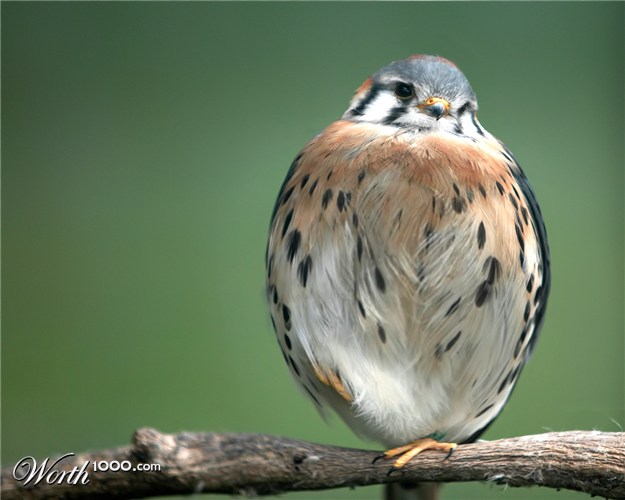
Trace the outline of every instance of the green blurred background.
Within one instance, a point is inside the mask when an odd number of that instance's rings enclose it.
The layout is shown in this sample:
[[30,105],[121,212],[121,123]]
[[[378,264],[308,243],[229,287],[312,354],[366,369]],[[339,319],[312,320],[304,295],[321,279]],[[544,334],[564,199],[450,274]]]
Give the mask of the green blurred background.
[[[186,430],[261,432],[347,446],[377,448],[377,444],[360,442],[337,418],[328,427],[292,383],[272,333],[263,293],[265,239],[273,201],[290,162],[307,140],[340,115],[360,82],[387,62],[416,53],[436,53],[452,59],[464,70],[479,97],[481,122],[516,153],[535,189],[547,224],[552,252],[553,286],[546,324],[537,349],[506,409],[484,438],[494,439],[553,430],[594,429],[617,431],[625,425],[623,305],[624,3],[2,3],[2,464],[9,467],[26,454],[38,457],[126,444],[135,428],[150,425],[167,432]],[[586,498],[570,492],[508,489],[482,484],[447,485],[443,498]],[[287,498],[379,498],[379,487],[291,494]]]

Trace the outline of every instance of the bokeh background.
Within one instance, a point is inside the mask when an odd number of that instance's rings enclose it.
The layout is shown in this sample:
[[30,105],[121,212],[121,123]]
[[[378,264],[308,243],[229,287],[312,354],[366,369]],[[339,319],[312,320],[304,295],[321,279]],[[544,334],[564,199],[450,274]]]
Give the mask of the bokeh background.
[[[200,430],[270,433],[337,445],[378,448],[357,439],[337,418],[327,426],[292,383],[272,333],[263,293],[265,240],[273,202],[291,160],[306,141],[341,114],[360,81],[389,61],[417,53],[435,53],[454,60],[468,76],[479,98],[481,122],[506,143],[520,160],[540,200],[551,243],[554,283],[546,323],[536,351],[503,414],[484,436],[487,440],[553,430],[594,429],[617,432],[625,426],[624,403],[623,265],[624,3],[2,3],[2,466],[11,466],[25,454],[37,457],[125,444],[138,426],[153,426],[163,431]],[[506,489],[486,484],[447,485],[443,498],[586,498],[570,492]],[[291,494],[285,498],[380,498],[379,487]]]

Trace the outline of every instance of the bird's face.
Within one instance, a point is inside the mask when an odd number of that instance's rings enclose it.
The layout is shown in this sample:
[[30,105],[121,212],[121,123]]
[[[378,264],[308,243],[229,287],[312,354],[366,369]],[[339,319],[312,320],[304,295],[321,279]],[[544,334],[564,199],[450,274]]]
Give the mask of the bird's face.
[[456,134],[474,136],[483,135],[483,130],[476,121],[477,101],[469,82],[454,64],[443,58],[431,56],[414,56],[408,59],[394,62],[383,68],[363,83],[357,91],[343,117],[348,120],[378,124],[415,132],[448,132]]

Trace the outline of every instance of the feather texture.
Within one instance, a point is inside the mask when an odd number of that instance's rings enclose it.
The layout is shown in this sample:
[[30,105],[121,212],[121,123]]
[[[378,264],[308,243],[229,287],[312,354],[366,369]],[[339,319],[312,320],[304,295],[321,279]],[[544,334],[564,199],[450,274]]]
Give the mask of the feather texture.
[[[532,348],[543,319],[549,284],[549,262],[546,235],[536,200],[521,169],[504,145],[482,128],[475,115],[477,104],[468,83],[449,96],[450,116],[425,115],[412,119],[416,108],[402,104],[405,95],[393,97],[393,73],[381,72],[360,87],[343,119],[332,124],[308,144],[293,162],[275,205],[267,251],[267,295],[279,343],[292,374],[318,407],[331,406],[357,433],[392,447],[426,436],[461,442],[474,440],[501,411]],[[435,77],[453,71],[455,83],[460,81],[454,65],[430,73]],[[383,118],[384,113],[403,118],[398,126]],[[426,80],[414,84],[416,95],[428,88]],[[410,59],[409,66],[429,63]]]

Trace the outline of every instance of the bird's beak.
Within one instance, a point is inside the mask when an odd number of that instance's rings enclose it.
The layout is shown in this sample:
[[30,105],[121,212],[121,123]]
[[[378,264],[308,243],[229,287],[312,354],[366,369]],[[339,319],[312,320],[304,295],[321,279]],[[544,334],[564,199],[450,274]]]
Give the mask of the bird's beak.
[[444,99],[436,97],[431,97],[426,100],[417,105],[417,106],[421,111],[426,113],[433,117],[437,120],[449,113],[450,106],[449,102]]

